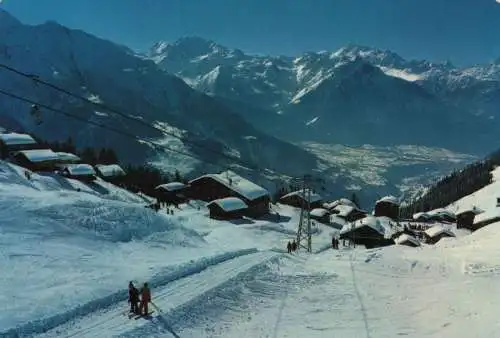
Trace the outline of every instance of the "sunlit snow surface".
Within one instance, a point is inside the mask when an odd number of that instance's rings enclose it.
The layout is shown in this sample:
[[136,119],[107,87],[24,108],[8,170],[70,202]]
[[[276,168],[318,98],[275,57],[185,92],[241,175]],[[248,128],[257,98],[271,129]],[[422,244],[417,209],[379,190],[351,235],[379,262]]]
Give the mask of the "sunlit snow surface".
[[[370,250],[360,248],[335,251],[328,248],[334,229],[323,225],[314,225],[313,254],[298,253],[290,255],[283,252],[286,242],[294,238],[299,211],[282,205],[272,206],[281,217],[257,221],[221,222],[208,219],[203,205],[196,202],[184,206],[173,215],[157,214],[144,207],[145,198],[125,192],[101,181],[92,186],[61,178],[34,176],[34,181],[28,182],[19,168],[0,162],[0,199],[2,214],[0,241],[2,272],[0,299],[4,305],[0,322],[0,335],[15,334],[18,325],[20,336],[33,334],[43,337],[420,337],[495,337],[500,335],[497,314],[500,303],[493,295],[500,293],[500,231],[494,224],[471,235],[457,230],[457,238],[443,239],[435,245],[412,248],[400,245]],[[151,319],[127,319],[126,286],[129,280],[149,281],[152,286],[153,301],[163,311],[154,313]],[[486,210],[493,208],[488,198],[482,197],[490,186],[477,193],[474,204]]]

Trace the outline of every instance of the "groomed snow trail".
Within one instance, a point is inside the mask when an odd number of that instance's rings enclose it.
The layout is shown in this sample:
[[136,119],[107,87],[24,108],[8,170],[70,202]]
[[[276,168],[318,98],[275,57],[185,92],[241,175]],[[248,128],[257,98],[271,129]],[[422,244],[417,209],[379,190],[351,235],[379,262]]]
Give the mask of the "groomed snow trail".
[[196,300],[204,295],[215,290],[248,271],[278,256],[275,252],[265,251],[263,252],[249,253],[208,267],[202,271],[176,280],[164,286],[152,290],[153,301],[162,311],[161,315],[156,311],[153,323],[143,319],[136,320],[128,319],[128,310],[129,306],[126,301],[121,301],[114,306],[100,311],[94,312],[85,317],[78,318],[38,336],[40,337],[90,337],[113,336],[124,334],[131,337],[144,336],[149,336],[148,331],[161,330],[167,332],[172,331],[167,321],[171,318],[188,313],[190,308],[203,305]]

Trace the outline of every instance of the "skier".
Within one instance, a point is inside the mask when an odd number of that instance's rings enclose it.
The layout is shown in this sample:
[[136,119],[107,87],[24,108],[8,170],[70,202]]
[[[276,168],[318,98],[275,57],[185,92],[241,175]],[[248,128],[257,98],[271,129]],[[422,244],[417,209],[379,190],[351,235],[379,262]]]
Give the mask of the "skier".
[[139,303],[139,292],[137,288],[136,289],[132,282],[131,280],[129,283],[129,298],[130,308],[130,312],[135,314],[139,314],[138,301]]
[[151,300],[151,295],[150,290],[148,286],[148,283],[144,283],[144,285],[142,289],[141,290],[141,296],[140,309],[140,313],[145,316],[148,315],[148,304]]
[[287,250],[289,254],[291,253],[292,249],[292,245],[290,241],[288,241],[287,246]]

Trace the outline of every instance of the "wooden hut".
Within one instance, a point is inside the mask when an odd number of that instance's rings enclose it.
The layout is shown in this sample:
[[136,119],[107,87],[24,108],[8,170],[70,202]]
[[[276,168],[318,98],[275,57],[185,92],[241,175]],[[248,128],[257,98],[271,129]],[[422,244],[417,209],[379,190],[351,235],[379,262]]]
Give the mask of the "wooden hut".
[[56,153],[49,149],[38,149],[36,150],[24,150],[16,152],[12,155],[12,160],[17,164],[33,171],[53,171],[56,167],[59,162],[59,157]]
[[340,239],[347,239],[359,245],[364,245],[367,249],[372,248],[386,246],[394,244],[394,240],[388,236],[387,226],[378,218],[372,216],[368,216],[353,223],[348,224],[341,229],[340,234]]
[[474,208],[464,209],[462,210],[457,212],[456,214],[457,228],[466,228],[472,230],[474,230],[473,224],[474,224],[475,217],[483,212],[482,210],[476,207],[472,207]]
[[117,164],[111,164],[107,165],[99,164],[94,167],[97,174],[100,178],[104,180],[112,183],[116,185],[119,185],[124,182],[126,174],[125,170],[121,166]]
[[65,164],[57,166],[61,174],[69,178],[75,179],[86,182],[91,182],[95,180],[97,175],[96,171],[94,169],[91,165],[87,164]]
[[424,231],[424,234],[426,243],[430,244],[434,244],[436,243],[443,238],[448,237],[455,237],[455,234],[448,229],[441,225],[436,225]]
[[[303,208],[301,207],[307,208],[308,205],[310,211],[317,208],[321,208],[323,203],[322,198],[319,194],[310,191],[310,194],[307,189],[304,195],[304,190],[298,190],[285,195],[280,198],[279,202],[283,204],[289,205],[298,208]],[[307,201],[308,196],[310,196],[310,200]]]
[[377,201],[375,207],[374,216],[378,217],[379,216],[386,216],[396,221],[399,217],[399,208],[400,204],[396,198],[392,196],[386,196]]
[[229,220],[242,218],[245,214],[248,207],[244,201],[238,198],[234,197],[226,197],[228,198],[218,199],[213,201],[207,204],[210,214],[210,218],[221,220]]
[[330,214],[328,210],[321,208],[317,208],[310,211],[310,218],[315,220],[321,223],[325,224],[329,224],[330,222]]
[[227,171],[219,174],[208,174],[197,178],[189,182],[189,188],[186,192],[189,199],[200,200],[207,202],[228,197],[235,197],[241,199],[247,205],[246,216],[257,218],[269,213],[270,195],[266,189],[242,177],[231,171]]
[[437,209],[427,212],[428,218],[429,221],[446,222],[452,223],[456,222],[456,217],[454,213],[448,210],[442,208],[438,209]]
[[340,205],[344,205],[354,207],[352,208],[357,208],[356,204],[350,200],[345,198],[341,198],[339,199],[329,203],[324,203],[322,207],[330,211],[334,209],[336,207]]
[[399,245],[403,245],[413,247],[418,247],[422,245],[420,243],[414,236],[404,233],[400,235],[395,239],[395,243]]
[[155,188],[155,196],[160,203],[172,204],[176,204],[185,203],[187,200],[187,193],[190,186],[180,182],[169,182],[171,183],[161,184]]
[[2,133],[0,136],[0,158],[5,159],[12,155],[16,152],[23,150],[28,150],[40,148],[38,144],[31,136],[27,134],[9,133]]

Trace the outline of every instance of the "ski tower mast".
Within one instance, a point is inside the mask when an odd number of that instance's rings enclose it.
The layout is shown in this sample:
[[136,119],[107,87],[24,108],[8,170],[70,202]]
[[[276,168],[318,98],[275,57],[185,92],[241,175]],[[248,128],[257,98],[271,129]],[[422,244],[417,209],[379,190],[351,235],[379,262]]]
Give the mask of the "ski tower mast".
[[297,233],[297,238],[296,240],[298,248],[303,247],[308,253],[312,253],[312,231],[311,224],[310,211],[311,201],[312,179],[310,175],[304,175],[301,181],[302,187],[301,191],[302,197],[301,209]]

